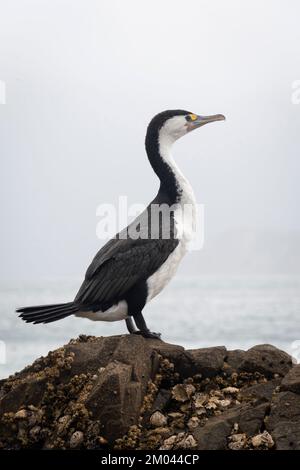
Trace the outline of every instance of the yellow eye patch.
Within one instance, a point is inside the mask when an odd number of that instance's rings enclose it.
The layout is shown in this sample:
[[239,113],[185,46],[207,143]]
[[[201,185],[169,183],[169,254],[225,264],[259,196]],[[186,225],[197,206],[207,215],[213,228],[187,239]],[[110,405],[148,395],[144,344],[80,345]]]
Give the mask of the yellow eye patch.
[[191,114],[189,115],[191,120],[194,121],[197,119],[197,115],[195,114]]

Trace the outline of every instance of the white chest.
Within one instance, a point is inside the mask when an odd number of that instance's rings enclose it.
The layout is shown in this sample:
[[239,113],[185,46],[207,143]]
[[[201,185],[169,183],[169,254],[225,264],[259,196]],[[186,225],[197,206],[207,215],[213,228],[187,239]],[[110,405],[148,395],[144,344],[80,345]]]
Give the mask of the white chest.
[[174,276],[183,257],[188,250],[189,242],[193,239],[195,227],[195,216],[196,212],[195,207],[195,201],[192,188],[188,185],[182,196],[181,200],[174,214],[175,221],[179,242],[176,248],[162,265],[147,281],[148,292],[147,301],[148,302],[158,294],[168,283]]
[[148,278],[147,284],[148,290],[147,303],[153,298],[160,293],[163,288],[165,287],[175,274],[177,270],[179,264],[186,252],[186,246],[181,240],[175,249],[167,259],[162,265],[152,276]]

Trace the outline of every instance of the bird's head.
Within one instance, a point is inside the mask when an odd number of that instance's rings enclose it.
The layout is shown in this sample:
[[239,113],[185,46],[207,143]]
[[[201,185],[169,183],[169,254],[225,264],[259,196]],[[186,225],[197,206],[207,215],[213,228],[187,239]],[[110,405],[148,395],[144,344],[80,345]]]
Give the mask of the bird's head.
[[171,143],[175,142],[175,141],[193,130],[211,122],[225,120],[224,115],[220,114],[205,116],[199,115],[183,110],[169,110],[160,113],[153,117],[149,125],[147,131],[146,141],[155,138],[159,140],[163,139],[167,140]]

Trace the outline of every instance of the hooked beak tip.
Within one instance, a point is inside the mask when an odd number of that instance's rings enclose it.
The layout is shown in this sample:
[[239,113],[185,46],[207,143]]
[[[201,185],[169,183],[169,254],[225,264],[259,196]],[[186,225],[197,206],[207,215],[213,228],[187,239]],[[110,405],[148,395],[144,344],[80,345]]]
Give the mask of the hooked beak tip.
[[217,114],[215,115],[203,117],[199,116],[200,120],[203,120],[205,122],[210,122],[221,121],[226,120],[226,117],[222,114]]
[[223,121],[226,119],[224,115],[222,114],[215,114],[217,115],[204,116],[198,115],[196,119],[193,121],[189,123],[189,127],[188,128],[189,130],[193,130],[202,126],[209,123],[217,121]]

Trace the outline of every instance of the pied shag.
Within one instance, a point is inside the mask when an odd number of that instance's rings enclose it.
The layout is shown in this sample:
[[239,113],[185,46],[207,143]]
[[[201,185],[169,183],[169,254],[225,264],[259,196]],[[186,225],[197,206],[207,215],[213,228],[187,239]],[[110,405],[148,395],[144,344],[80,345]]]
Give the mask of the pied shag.
[[[19,308],[20,317],[26,322],[47,323],[62,319],[71,315],[88,318],[95,321],[113,321],[125,319],[129,333],[143,335],[144,337],[160,339],[160,333],[154,333],[149,330],[142,314],[143,307],[163,289],[174,275],[179,264],[186,251],[194,229],[195,201],[192,187],[177,166],[171,155],[172,144],[179,138],[191,131],[208,123],[225,119],[224,115],[201,116],[182,110],[170,110],[159,113],[151,120],[146,133],[145,146],[149,161],[160,182],[158,194],[145,210],[127,227],[106,243],[95,256],[86,273],[85,278],[74,300],[66,303]],[[191,217],[183,217],[185,207],[192,208]],[[154,217],[155,209],[157,210],[159,217]]]

